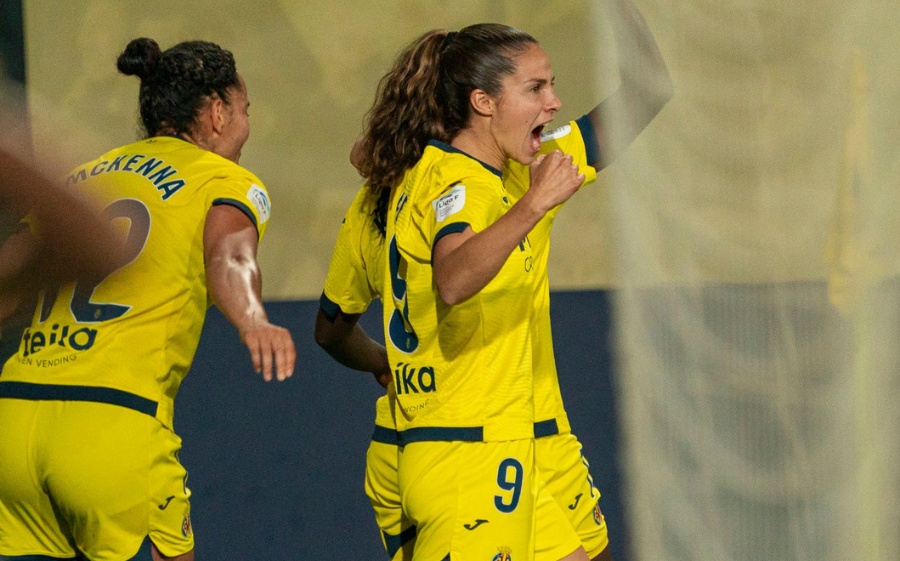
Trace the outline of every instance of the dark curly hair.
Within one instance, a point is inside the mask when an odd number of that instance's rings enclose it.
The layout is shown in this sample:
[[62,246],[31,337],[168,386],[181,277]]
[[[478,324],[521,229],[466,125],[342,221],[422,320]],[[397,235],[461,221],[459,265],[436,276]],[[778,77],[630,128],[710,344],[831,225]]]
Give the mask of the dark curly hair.
[[141,120],[148,137],[163,134],[182,134],[190,132],[200,110],[212,95],[217,95],[227,104],[229,100],[228,89],[239,85],[239,81],[232,53],[211,42],[201,41],[182,42],[163,52],[155,40],[147,38],[139,38],[131,41],[117,60],[117,68],[122,74],[138,76],[141,81],[139,97]]
[[420,158],[429,140],[434,139],[449,142],[467,125],[471,112],[469,96],[474,89],[481,89],[492,95],[502,94],[502,80],[516,70],[515,57],[537,41],[527,33],[502,24],[476,24],[455,32],[436,30],[427,32],[411,43],[398,57],[393,67],[381,80],[374,105],[367,115],[358,170],[375,192],[389,190]]

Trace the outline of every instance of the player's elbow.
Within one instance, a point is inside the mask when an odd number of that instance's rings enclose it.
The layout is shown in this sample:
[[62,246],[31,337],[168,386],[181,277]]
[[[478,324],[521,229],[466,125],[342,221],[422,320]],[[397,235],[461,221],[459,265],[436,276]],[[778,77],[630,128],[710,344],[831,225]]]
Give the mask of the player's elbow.
[[316,320],[314,331],[314,338],[317,345],[331,355],[340,342],[341,336],[334,327],[334,322],[329,320],[320,307]]
[[450,280],[443,280],[437,277],[435,284],[439,298],[448,306],[453,306],[462,302],[471,296],[470,294],[466,294],[462,288],[458,283],[455,283]]

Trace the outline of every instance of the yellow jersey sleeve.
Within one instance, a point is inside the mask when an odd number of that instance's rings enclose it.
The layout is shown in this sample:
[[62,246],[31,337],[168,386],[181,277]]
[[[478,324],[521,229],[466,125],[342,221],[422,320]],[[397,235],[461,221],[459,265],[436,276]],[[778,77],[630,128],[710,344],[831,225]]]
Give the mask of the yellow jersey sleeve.
[[384,238],[373,222],[373,212],[378,199],[365,185],[358,193],[344,217],[333,252],[320,303],[327,316],[334,318],[339,310],[347,314],[360,314],[365,312],[371,302],[380,296],[383,283],[383,254]]
[[493,185],[475,178],[453,184],[437,197],[433,198],[425,209],[423,220],[424,227],[431,241],[432,250],[440,239],[449,234],[465,231],[470,226],[474,232],[481,232],[496,220],[505,211],[503,203],[503,194]]
[[260,180],[255,176],[242,168],[235,167],[230,173],[213,178],[206,187],[209,207],[225,204],[233,206],[244,212],[253,223],[258,233],[258,240],[261,240],[267,228],[271,214],[271,202],[268,192]]

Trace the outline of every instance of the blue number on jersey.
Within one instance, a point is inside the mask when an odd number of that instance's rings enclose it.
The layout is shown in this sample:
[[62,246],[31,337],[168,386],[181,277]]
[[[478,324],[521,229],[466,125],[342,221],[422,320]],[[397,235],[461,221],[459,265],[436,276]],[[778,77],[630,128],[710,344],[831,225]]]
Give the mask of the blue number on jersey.
[[[407,297],[407,283],[400,273],[401,258],[395,237],[392,237],[389,246],[389,264],[391,275],[391,286],[394,309],[389,319],[388,332],[388,337],[392,345],[397,349],[405,353],[412,353],[418,348],[418,338],[409,321],[409,310]],[[402,310],[397,308],[402,305]]]
[[[512,495],[508,503],[504,501],[504,497],[500,495],[495,495],[494,500],[495,506],[500,512],[509,513],[513,512],[517,507],[521,495],[524,471],[521,463],[517,460],[513,458],[506,458],[499,465],[497,477],[497,483],[500,488],[505,491],[512,491]],[[512,471],[512,479],[510,482],[510,468]]]
[[[124,258],[125,264],[131,263],[141,254],[148,239],[151,225],[151,217],[148,207],[140,200],[128,198],[115,201],[106,207],[101,215],[111,222],[116,219],[126,219],[130,222],[124,246]],[[130,305],[107,303],[97,304],[90,300],[96,288],[105,278],[92,282],[81,281],[76,282],[70,304],[70,310],[77,323],[97,323],[117,318],[121,316],[131,309]],[[43,296],[39,321],[43,322],[48,318],[58,294],[58,288],[46,292]]]

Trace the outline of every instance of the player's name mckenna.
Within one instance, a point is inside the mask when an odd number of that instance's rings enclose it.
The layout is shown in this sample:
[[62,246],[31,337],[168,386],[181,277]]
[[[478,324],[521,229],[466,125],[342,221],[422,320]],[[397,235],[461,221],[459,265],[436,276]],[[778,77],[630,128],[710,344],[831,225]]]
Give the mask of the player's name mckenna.
[[66,180],[66,185],[76,185],[80,182],[106,173],[117,172],[129,172],[143,176],[155,186],[157,190],[162,192],[161,198],[165,201],[187,184],[182,178],[173,178],[179,171],[163,160],[139,154],[124,154],[112,160],[103,160],[92,166],[85,166],[74,171]]

